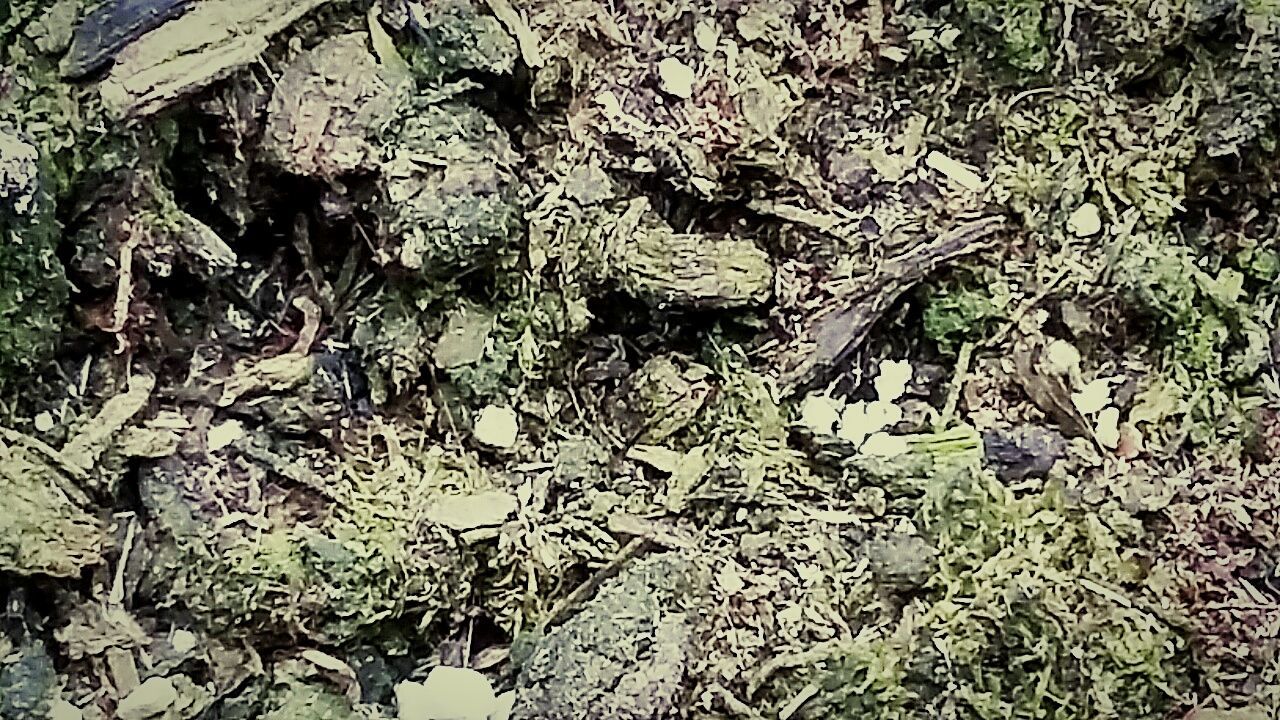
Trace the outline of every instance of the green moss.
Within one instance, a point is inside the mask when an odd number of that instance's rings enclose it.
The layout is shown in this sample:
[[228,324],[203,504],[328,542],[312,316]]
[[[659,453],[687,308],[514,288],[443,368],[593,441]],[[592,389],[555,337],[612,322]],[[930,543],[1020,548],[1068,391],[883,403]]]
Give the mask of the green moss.
[[418,75],[429,80],[437,80],[468,71],[480,71],[494,73],[510,73],[518,56],[516,43],[494,16],[480,13],[473,0],[447,0],[427,4],[418,41],[410,52],[410,65]]
[[35,218],[28,221],[6,222],[0,210],[0,299],[0,382],[35,371],[51,361],[67,320],[66,311],[69,289],[63,268],[55,253],[58,240],[58,228],[47,209],[42,209]]
[[451,103],[419,108],[394,125],[393,135],[385,142],[383,167],[385,191],[378,208],[394,244],[384,249],[384,261],[422,272],[428,278],[449,277],[461,272],[490,266],[521,228],[521,212],[517,199],[517,184],[513,169],[518,159],[506,134],[491,118],[470,105]]
[[944,352],[954,353],[963,342],[979,340],[993,326],[994,322],[1005,316],[1013,298],[1006,282],[996,281],[987,283],[958,282],[933,286],[928,293],[924,309],[923,322],[925,335],[939,345]]
[[323,522],[309,523],[279,519],[263,530],[232,527],[216,531],[182,520],[191,513],[187,502],[176,508],[173,499],[164,500],[151,482],[146,487],[150,503],[170,518],[175,554],[161,563],[169,574],[165,582],[170,599],[190,609],[213,630],[260,637],[298,636],[339,644],[361,637],[378,637],[384,624],[408,617],[428,625],[435,611],[451,606],[469,591],[468,580],[477,570],[477,559],[454,546],[450,532],[425,520],[424,511],[442,491],[489,489],[479,470],[467,460],[432,450],[416,455],[412,461],[393,467],[387,459],[354,459],[326,481],[334,497]]
[[1031,72],[1040,72],[1048,66],[1050,55],[1048,33],[1045,22],[1046,2],[1042,0],[968,0],[962,3],[963,10],[975,33],[993,33],[998,40],[997,53],[1002,60],[1015,69]]
[[1107,718],[1160,719],[1189,686],[1184,643],[1177,633],[1149,609],[1154,597],[1142,584],[1142,555],[1135,550],[1141,531],[1139,523],[1120,511],[1085,514],[1066,506],[1054,490],[1019,498],[988,474],[954,468],[935,477],[917,519],[938,552],[938,571],[926,585],[928,596],[910,605],[894,624],[865,630],[853,642],[825,683],[839,717],[886,719],[946,715],[959,718]]
[[268,710],[261,716],[261,720],[353,720],[362,716],[356,713],[348,699],[327,688],[316,684],[292,681],[276,685],[271,689],[267,703]]

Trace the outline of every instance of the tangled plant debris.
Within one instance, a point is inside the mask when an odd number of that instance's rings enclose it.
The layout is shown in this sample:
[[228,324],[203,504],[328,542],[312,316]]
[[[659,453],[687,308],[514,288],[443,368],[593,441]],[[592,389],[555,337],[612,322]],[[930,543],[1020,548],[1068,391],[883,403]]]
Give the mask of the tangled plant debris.
[[0,719],[121,720],[433,720],[945,718],[1231,720],[1280,717],[1280,219],[1280,5],[1270,0],[1004,0],[721,3],[705,0],[14,0],[0,5],[0,557]]

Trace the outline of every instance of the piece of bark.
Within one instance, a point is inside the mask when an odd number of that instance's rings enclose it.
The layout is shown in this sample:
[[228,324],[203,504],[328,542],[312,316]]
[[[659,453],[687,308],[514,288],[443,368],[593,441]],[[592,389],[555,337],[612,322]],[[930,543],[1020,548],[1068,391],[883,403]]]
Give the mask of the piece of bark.
[[988,431],[983,434],[983,442],[986,460],[1003,482],[1019,482],[1028,478],[1045,478],[1054,464],[1066,454],[1066,441],[1062,434],[1052,429],[1029,425],[1014,428]]
[[675,232],[654,210],[646,198],[640,197],[614,208],[617,214],[606,214],[606,221],[595,224],[593,231],[598,237],[587,244],[607,248],[598,261],[603,279],[615,284],[630,295],[658,307],[734,308],[754,305],[768,299],[772,290],[774,269],[767,254],[749,240],[720,235]]
[[294,174],[332,179],[349,172],[374,170],[378,164],[377,151],[369,141],[376,127],[390,120],[395,112],[397,86],[404,87],[393,74],[382,67],[368,49],[369,33],[357,32],[331,38],[296,58],[286,66],[277,83],[270,101],[263,148],[268,157],[283,169]]
[[6,438],[0,441],[0,491],[5,498],[5,511],[0,514],[0,571],[24,575],[44,575],[63,578],[78,577],[84,569],[101,562],[103,548],[107,540],[106,531],[100,519],[89,511],[88,503],[58,466],[47,458]]
[[832,307],[812,317],[799,337],[782,352],[779,364],[779,384],[786,393],[794,393],[825,379],[864,342],[877,321],[905,292],[931,273],[960,257],[991,247],[997,232],[1003,225],[1003,216],[990,216],[961,224],[932,242],[921,244],[884,262],[851,292]]
[[1034,405],[1061,428],[1064,434],[1074,437],[1086,437],[1095,440],[1092,425],[1075,406],[1071,398],[1072,390],[1070,379],[1055,370],[1052,363],[1047,360],[1048,344],[1044,337],[1021,337],[1015,342],[1011,354],[1014,370],[1014,376]]
[[195,0],[109,0],[90,11],[74,31],[70,48],[61,65],[61,72],[65,78],[79,78],[97,71],[107,64],[125,47],[138,38],[190,9]]
[[252,62],[267,50],[270,39],[328,0],[204,0],[181,16],[159,26],[142,36],[119,52],[116,63],[99,87],[105,108],[117,117],[150,115],[163,109],[183,97],[228,76]]

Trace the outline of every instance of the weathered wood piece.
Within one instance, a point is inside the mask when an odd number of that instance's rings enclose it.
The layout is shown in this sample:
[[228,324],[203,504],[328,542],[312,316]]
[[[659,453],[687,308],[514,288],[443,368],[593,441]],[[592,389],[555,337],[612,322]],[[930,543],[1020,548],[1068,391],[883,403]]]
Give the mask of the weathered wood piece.
[[864,342],[875,324],[904,293],[931,273],[960,257],[992,247],[994,238],[1003,223],[1002,216],[990,216],[962,224],[931,242],[921,244],[884,262],[842,300],[811,318],[802,332],[780,355],[779,379],[782,389],[789,394],[824,380]]
[[116,117],[128,117],[154,114],[180,99],[232,74],[252,62],[265,51],[273,37],[328,0],[204,0],[188,12],[153,29],[119,52],[115,63],[99,87],[104,105]]
[[98,6],[86,15],[74,32],[71,45],[61,65],[63,77],[78,78],[96,72],[106,65],[124,48],[145,34],[189,10],[195,0],[113,0]]

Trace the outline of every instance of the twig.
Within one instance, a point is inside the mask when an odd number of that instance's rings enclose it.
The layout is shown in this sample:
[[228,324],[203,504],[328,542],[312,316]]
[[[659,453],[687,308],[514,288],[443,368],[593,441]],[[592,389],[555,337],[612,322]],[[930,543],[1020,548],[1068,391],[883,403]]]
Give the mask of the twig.
[[540,626],[543,631],[555,624],[573,607],[582,603],[597,590],[602,583],[616,575],[629,560],[633,559],[648,542],[646,538],[639,537],[633,539],[619,551],[616,557],[554,605]]
[[946,428],[950,423],[958,406],[959,396],[963,388],[963,384],[967,378],[974,348],[974,342],[967,341],[961,345],[953,375],[944,404],[939,417],[936,429],[941,430]]

